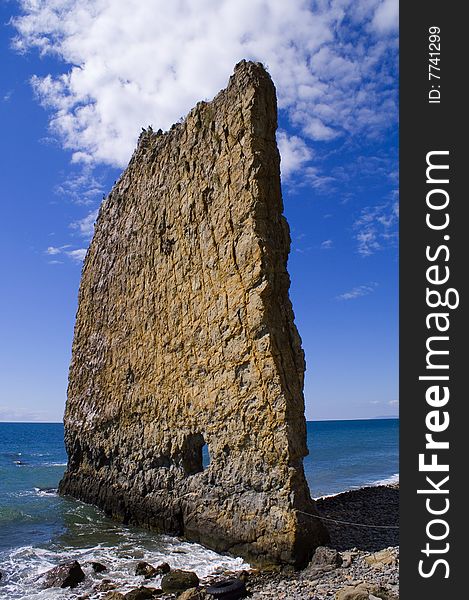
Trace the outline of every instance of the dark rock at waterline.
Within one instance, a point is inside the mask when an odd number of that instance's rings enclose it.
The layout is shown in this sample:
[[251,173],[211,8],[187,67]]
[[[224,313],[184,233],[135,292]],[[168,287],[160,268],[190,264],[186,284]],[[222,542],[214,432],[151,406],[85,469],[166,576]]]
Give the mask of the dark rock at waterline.
[[161,587],[164,592],[181,592],[199,585],[199,577],[193,572],[175,569],[165,575],[162,577]]
[[134,589],[124,595],[125,600],[147,600],[158,597],[161,594],[162,590],[141,586],[141,587]]
[[95,573],[100,573],[105,572],[109,569],[106,566],[101,563],[93,561],[89,563]]
[[109,591],[103,598],[103,600],[125,600],[125,596],[122,593],[114,591]]
[[165,562],[163,562],[156,567],[156,574],[159,575],[163,575],[169,573],[171,570],[171,568],[169,564]]
[[95,592],[109,592],[115,590],[117,587],[117,585],[109,579],[103,579],[99,584],[94,587]]
[[64,588],[68,587],[73,588],[85,579],[85,575],[78,561],[70,561],[65,563],[60,564],[48,571],[43,576],[43,587],[48,588],[57,587]]
[[144,576],[146,580],[154,577],[158,574],[157,569],[145,561],[142,561],[137,564],[135,571],[135,575],[140,576]]

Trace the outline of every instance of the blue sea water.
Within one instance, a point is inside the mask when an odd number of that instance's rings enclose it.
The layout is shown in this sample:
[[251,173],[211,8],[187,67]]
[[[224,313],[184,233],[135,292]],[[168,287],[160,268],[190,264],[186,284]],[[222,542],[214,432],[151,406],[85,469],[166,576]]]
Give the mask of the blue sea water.
[[311,422],[307,422],[307,433],[309,454],[304,461],[305,472],[313,497],[318,497],[369,485],[397,482],[399,478],[399,419],[371,419],[369,420],[344,420]]
[[[69,590],[41,590],[36,577],[63,560],[78,559],[83,565],[88,561],[98,561],[107,564],[110,570],[104,575],[95,575],[89,567],[85,567],[88,581],[77,588],[77,596],[88,591],[105,576],[121,582],[120,590],[124,592],[143,582],[133,574],[139,559],[154,563],[166,561],[173,567],[194,570],[203,578],[221,569],[236,570],[245,566],[243,560],[219,555],[198,545],[166,536],[159,536],[137,528],[126,527],[112,521],[97,509],[74,500],[59,497],[55,491],[66,466],[62,424],[0,423],[0,574],[0,598],[46,600],[75,597]],[[307,422],[309,456],[304,461],[306,475],[313,498],[363,486],[398,480],[398,449],[399,421],[395,419],[375,420]]]

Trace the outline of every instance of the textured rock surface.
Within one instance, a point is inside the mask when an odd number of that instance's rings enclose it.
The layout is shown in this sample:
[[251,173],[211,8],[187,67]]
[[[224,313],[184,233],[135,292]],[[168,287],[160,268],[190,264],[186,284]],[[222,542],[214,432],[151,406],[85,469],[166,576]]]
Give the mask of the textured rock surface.
[[85,575],[78,561],[68,561],[70,562],[60,564],[46,572],[43,577],[43,588],[59,587],[64,588],[68,587],[73,588],[85,579]]
[[[98,505],[118,519],[185,536],[221,551],[229,551],[258,561],[306,563],[317,545],[328,537],[319,521],[294,510],[315,513],[301,463],[307,452],[303,392],[304,358],[288,295],[289,279],[286,269],[290,243],[288,226],[282,214],[278,151],[275,139],[277,120],[275,88],[261,64],[241,62],[226,87],[211,103],[200,102],[183,121],[166,133],[143,132],[129,165],[101,207],[94,237],[84,263],[75,331],[65,422],[69,464],[59,491]],[[202,446],[207,443],[211,461],[207,469],[202,466]]]

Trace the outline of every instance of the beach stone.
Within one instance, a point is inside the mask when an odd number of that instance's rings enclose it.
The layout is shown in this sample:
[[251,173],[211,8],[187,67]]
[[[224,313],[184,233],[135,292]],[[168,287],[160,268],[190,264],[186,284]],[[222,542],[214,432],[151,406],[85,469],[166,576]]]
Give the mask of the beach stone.
[[193,572],[176,569],[162,576],[161,587],[164,592],[181,592],[199,585],[199,577]]
[[85,579],[85,575],[78,561],[68,561],[70,562],[63,563],[46,572],[43,576],[44,580],[43,585],[44,588],[48,588],[57,587],[64,588],[68,587],[73,588]]
[[99,592],[105,592],[113,590],[117,587],[117,584],[108,579],[104,579],[97,585],[96,585],[94,589]]
[[100,573],[105,572],[107,571],[107,567],[103,564],[98,562],[92,561],[90,564],[92,568],[95,573]]
[[[306,566],[315,548],[328,542],[327,531],[317,518],[302,464],[307,452],[303,389],[305,362],[289,296],[290,282],[287,267],[291,236],[283,211],[280,178],[280,158],[276,143],[277,109],[275,86],[261,63],[240,61],[225,88],[210,102],[199,102],[182,121],[165,133],[143,130],[129,164],[101,206],[92,241],[83,264],[64,422],[68,465],[58,491],[96,505],[123,522],[155,529],[201,543],[219,552],[232,552],[249,560]],[[209,466],[202,461],[205,445],[211,458]]]
[[164,562],[157,565],[156,570],[156,574],[159,575],[163,575],[170,572],[171,570],[171,568],[169,564],[165,562]]
[[128,592],[124,595],[125,600],[148,600],[154,598],[158,595],[158,590],[155,588],[150,588],[142,586]]
[[142,561],[137,564],[135,571],[135,575],[140,576],[144,576],[146,580],[158,575],[158,569],[146,562]]
[[191,588],[178,595],[178,600],[205,600],[209,597],[204,589],[196,588]]
[[354,558],[357,554],[358,553],[350,551],[348,552],[341,552],[342,564],[340,565],[344,568],[348,568],[350,567],[352,563]]
[[125,600],[125,596],[121,593],[116,591],[109,591],[103,598],[103,600]]
[[370,588],[371,592],[370,593],[370,600],[373,600],[372,596],[381,600],[399,600],[399,596],[390,590],[382,586],[375,585]]
[[306,568],[303,572],[304,577],[314,578],[323,573],[333,570],[342,565],[342,559],[339,553],[335,549],[321,546],[316,549],[312,559]]
[[397,564],[397,560],[393,550],[388,548],[372,554],[365,557],[365,561],[374,568],[383,568],[387,566],[393,566]]
[[366,583],[361,583],[355,586],[346,586],[337,592],[335,596],[336,600],[369,600],[370,586]]

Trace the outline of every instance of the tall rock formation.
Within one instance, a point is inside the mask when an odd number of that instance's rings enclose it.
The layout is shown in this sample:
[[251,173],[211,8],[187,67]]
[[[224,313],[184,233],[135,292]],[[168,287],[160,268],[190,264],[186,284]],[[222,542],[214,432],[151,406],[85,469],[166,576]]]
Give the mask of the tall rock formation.
[[[286,266],[290,243],[289,230],[282,211],[278,152],[275,139],[277,120],[275,87],[262,65],[243,61],[237,65],[228,85],[211,103],[200,102],[183,121],[166,133],[143,132],[129,165],[101,207],[94,236],[84,263],[75,330],[65,421],[68,467],[59,491],[96,505],[122,521],[184,536],[220,551],[228,551],[257,561],[303,563],[328,535],[318,520],[302,513],[315,513],[301,463],[307,452],[303,394],[304,358],[288,295],[289,281]],[[203,446],[207,444],[211,463],[203,465]]]

